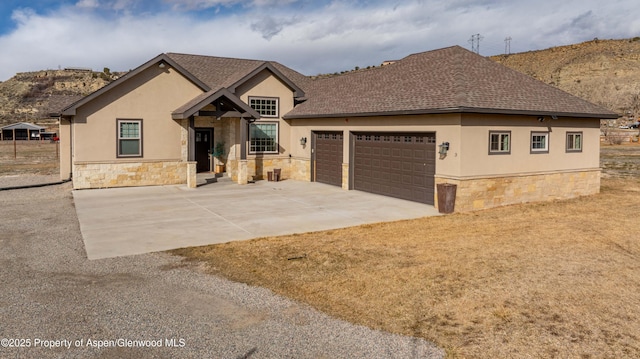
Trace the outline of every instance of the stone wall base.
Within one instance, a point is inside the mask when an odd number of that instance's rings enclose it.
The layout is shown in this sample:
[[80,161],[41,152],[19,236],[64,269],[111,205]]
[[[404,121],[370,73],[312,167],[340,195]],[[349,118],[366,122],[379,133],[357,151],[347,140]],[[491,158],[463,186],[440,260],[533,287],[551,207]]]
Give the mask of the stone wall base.
[[457,184],[457,189],[455,205],[455,212],[464,212],[483,209],[512,204],[574,198],[580,196],[596,194],[600,192],[600,169],[579,171],[541,174],[522,175],[505,177],[487,178],[460,179],[441,177],[435,179],[436,184],[435,205],[437,209],[437,184],[442,183]]
[[[277,168],[281,169],[281,173],[282,179],[291,179],[305,181],[310,181],[310,160],[285,157],[287,158],[272,157],[274,158],[251,158],[246,160],[246,175],[249,180],[267,180],[267,172],[272,171]],[[227,160],[227,174],[235,182],[239,183],[240,169],[240,160]]]
[[188,162],[178,161],[141,161],[139,162],[97,163],[93,162],[87,163],[74,163],[73,168],[73,189],[103,188],[137,186],[187,184],[188,166]]

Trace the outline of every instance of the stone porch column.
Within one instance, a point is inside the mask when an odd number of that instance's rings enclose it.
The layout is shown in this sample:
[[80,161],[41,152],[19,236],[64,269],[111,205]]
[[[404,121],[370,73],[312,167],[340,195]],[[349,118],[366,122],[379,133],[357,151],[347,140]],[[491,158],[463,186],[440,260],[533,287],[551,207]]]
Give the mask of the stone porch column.
[[247,159],[238,161],[238,184],[245,185],[243,184],[248,184],[248,178]]
[[196,168],[197,162],[193,161],[188,161],[187,164],[187,187],[190,188],[196,188],[197,186]]

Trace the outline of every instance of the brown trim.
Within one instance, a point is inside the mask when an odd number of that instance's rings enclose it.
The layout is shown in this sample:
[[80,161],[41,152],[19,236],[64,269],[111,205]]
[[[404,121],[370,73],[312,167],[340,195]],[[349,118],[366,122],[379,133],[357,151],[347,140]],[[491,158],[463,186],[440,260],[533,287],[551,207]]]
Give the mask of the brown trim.
[[284,115],[282,119],[305,119],[328,118],[353,117],[368,117],[387,116],[410,115],[433,114],[467,113],[472,114],[494,114],[515,115],[544,116],[570,117],[579,118],[616,119],[620,116],[616,114],[571,113],[525,110],[495,109],[484,108],[452,107],[454,108],[429,109],[407,110],[403,110],[380,112],[341,113],[327,114]]
[[[248,96],[247,100],[248,102],[248,106],[252,108],[255,112],[259,114],[259,117],[271,119],[280,118],[280,99],[279,97],[267,96]],[[251,100],[253,99],[254,99],[276,100],[276,108],[277,106],[276,112],[277,112],[275,116],[271,115],[264,115],[259,112],[251,106]]]
[[[247,126],[248,130],[247,138],[248,146],[248,153],[254,155],[254,154],[277,155],[280,153],[280,143],[279,139],[280,125],[279,121],[257,121],[249,123]],[[251,151],[251,125],[258,125],[261,124],[276,124],[276,144],[275,142],[276,150],[274,151]]]
[[[511,154],[512,146],[512,134],[510,130],[489,130],[488,150],[488,154],[491,155],[509,155]],[[509,147],[508,151],[492,151],[491,146],[491,138],[492,134],[508,134],[509,136]]]
[[[565,145],[565,152],[568,153],[581,153],[583,150],[584,140],[584,136],[583,131],[567,131],[565,135],[565,140],[566,138]],[[581,140],[580,141],[580,148],[578,149],[569,149],[569,135],[580,135]]]
[[[550,150],[550,132],[548,131],[530,131],[530,154],[548,154]],[[533,136],[536,135],[544,135],[546,139],[545,141],[546,149],[542,150],[534,150],[533,145]]]
[[89,95],[84,97],[63,109],[62,108],[61,116],[75,116],[77,108],[83,105],[115,87],[125,82],[151,67],[158,65],[163,62],[174,68],[179,73],[204,91],[208,91],[211,89],[205,83],[201,81],[165,54],[163,53],[148,61],[142,65],[131,71],[130,71],[121,77]]
[[[237,107],[238,112],[244,111],[240,113],[243,117],[260,118],[259,114],[235,95],[225,88],[221,88],[215,91],[214,90],[201,94],[186,104],[177,109],[172,113],[172,117],[174,120],[185,119],[196,114],[199,110],[221,98],[227,99],[233,106]],[[226,113],[219,112],[220,116],[224,115]]]
[[304,91],[282,73],[278,70],[269,62],[265,62],[227,88],[232,92],[235,93],[238,86],[243,84],[252,78],[265,69],[271,72],[278,78],[285,83],[288,87],[294,91],[294,97],[298,98],[306,96],[305,95]]
[[[143,158],[143,119],[116,118],[116,158]],[[139,131],[140,131],[139,139],[140,143],[139,142],[140,154],[138,155],[121,155],[120,140],[121,140],[120,135],[120,122],[140,122],[140,127]]]

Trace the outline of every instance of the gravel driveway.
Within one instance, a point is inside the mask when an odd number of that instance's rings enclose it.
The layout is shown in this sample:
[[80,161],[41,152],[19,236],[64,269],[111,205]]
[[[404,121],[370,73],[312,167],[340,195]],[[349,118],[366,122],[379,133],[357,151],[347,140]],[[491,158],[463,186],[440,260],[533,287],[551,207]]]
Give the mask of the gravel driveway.
[[277,296],[262,288],[251,287],[202,273],[199,268],[182,263],[180,258],[162,253],[90,261],[86,258],[69,184],[40,188],[0,191],[0,345],[0,357],[23,358],[442,358],[443,352],[425,341],[371,330],[334,319],[305,306]]

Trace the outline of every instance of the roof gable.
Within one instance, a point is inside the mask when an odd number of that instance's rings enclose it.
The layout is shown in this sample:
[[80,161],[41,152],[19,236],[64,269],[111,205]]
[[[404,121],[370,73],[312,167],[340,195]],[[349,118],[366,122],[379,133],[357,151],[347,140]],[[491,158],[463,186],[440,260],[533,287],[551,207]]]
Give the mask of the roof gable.
[[[184,119],[193,115],[207,105],[221,100],[228,106],[232,107],[241,116],[257,119],[261,116],[252,108],[243,102],[235,95],[225,88],[219,88],[204,93],[198,96],[174,111],[172,113],[172,119]],[[217,106],[220,109],[216,112],[221,115],[222,115],[225,111]]]
[[127,73],[121,77],[89,95],[84,97],[61,110],[61,116],[72,116],[76,114],[77,108],[91,101],[97,97],[124,83],[152,66],[160,66],[161,64],[165,64],[175,69],[179,73],[204,91],[209,91],[210,87],[185,69],[179,64],[165,54],[161,54],[150,60],[133,70]]
[[273,62],[267,61],[254,60],[231,58],[185,54],[169,53],[167,55],[177,63],[181,64],[185,69],[200,79],[211,88],[224,87],[235,93],[236,88],[249,80],[260,72],[266,69],[288,86],[294,93],[295,98],[304,96],[304,90],[288,77],[294,75],[295,71]]

